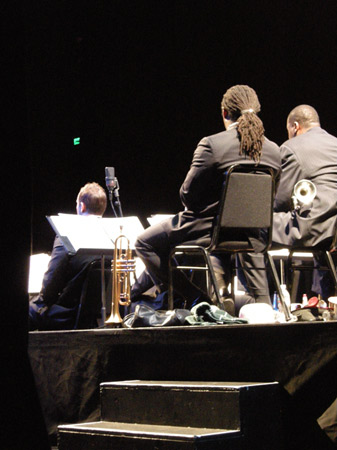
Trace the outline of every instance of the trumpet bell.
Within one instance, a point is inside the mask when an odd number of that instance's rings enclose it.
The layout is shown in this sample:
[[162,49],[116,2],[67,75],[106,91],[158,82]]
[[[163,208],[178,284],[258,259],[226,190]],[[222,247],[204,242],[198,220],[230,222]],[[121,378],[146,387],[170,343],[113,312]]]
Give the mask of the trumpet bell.
[[295,209],[297,209],[304,205],[310,205],[315,197],[317,192],[316,186],[310,180],[302,179],[295,184],[293,191],[293,197]]

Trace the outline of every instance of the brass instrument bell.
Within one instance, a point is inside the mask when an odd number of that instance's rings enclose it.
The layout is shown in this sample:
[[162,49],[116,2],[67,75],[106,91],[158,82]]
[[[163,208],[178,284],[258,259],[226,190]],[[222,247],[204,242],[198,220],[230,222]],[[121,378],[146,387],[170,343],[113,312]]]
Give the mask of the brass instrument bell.
[[306,179],[302,179],[295,184],[293,191],[292,199],[293,203],[293,208],[295,211],[300,209],[302,205],[303,206],[307,206],[311,204],[316,195],[317,191],[316,187],[312,181]]

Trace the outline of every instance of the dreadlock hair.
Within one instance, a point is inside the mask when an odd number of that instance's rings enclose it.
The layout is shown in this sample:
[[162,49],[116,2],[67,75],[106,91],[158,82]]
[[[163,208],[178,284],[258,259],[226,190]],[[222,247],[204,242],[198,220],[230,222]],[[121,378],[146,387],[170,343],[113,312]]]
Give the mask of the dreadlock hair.
[[259,163],[262,151],[262,146],[264,138],[264,127],[262,121],[257,115],[261,108],[257,95],[255,90],[246,85],[236,85],[227,90],[223,97],[221,105],[221,109],[227,111],[231,119],[238,122],[237,130],[240,142],[240,155],[244,154],[257,163]]

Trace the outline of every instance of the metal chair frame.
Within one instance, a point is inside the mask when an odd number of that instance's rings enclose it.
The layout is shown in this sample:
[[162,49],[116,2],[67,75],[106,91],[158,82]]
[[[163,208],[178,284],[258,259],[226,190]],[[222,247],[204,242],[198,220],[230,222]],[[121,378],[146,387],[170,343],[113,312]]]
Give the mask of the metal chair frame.
[[[169,309],[173,309],[173,295],[174,287],[173,274],[175,270],[191,271],[200,270],[206,272],[206,284],[209,296],[212,286],[219,306],[221,303],[220,294],[211,259],[212,254],[226,253],[231,255],[232,265],[232,294],[234,300],[234,275],[237,268],[235,262],[236,254],[244,252],[252,252],[255,250],[246,235],[253,230],[258,231],[262,229],[266,229],[266,244],[262,252],[266,257],[271,270],[273,280],[282,305],[284,306],[286,320],[290,320],[291,316],[285,301],[273,259],[268,253],[268,249],[271,247],[273,219],[273,203],[275,192],[275,178],[273,169],[264,165],[241,164],[234,164],[226,171],[217,218],[211,237],[211,243],[207,248],[199,245],[178,245],[171,251],[169,259],[169,284],[168,301]],[[245,192],[245,196],[236,194],[234,188],[239,186],[242,192],[243,182],[248,182],[249,187],[253,185],[265,191],[263,195],[268,195],[268,201],[264,205],[262,198],[259,204],[259,194],[255,190],[253,205],[250,196],[251,192]],[[179,255],[202,255],[204,266],[178,265],[175,257]],[[245,211],[244,223],[236,212]],[[256,208],[263,210],[263,214],[257,216]],[[235,239],[236,235],[245,235],[245,239]],[[265,192],[266,186],[268,186],[268,193]],[[234,239],[230,239],[234,232]]]
[[[336,218],[335,234],[332,238],[313,247],[303,246],[295,246],[289,250],[289,254],[286,263],[287,277],[287,281],[291,288],[291,296],[296,295],[294,283],[294,276],[290,277],[297,271],[313,271],[314,267],[311,265],[305,263],[295,264],[295,259],[301,259],[301,254],[307,254],[309,258],[313,258],[318,250],[324,252],[324,257],[326,266],[319,267],[319,270],[328,272],[334,284],[335,295],[337,295],[337,275],[335,265],[332,256],[332,252],[336,251],[337,237],[337,216]],[[296,253],[300,253],[300,255],[296,255]],[[290,284],[290,278],[292,281]]]

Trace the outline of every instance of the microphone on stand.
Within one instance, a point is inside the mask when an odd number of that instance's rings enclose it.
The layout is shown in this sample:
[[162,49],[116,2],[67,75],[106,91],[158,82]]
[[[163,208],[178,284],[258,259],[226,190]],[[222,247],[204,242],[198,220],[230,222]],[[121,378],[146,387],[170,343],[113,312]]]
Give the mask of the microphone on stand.
[[[105,178],[106,186],[108,190],[109,194],[109,200],[115,217],[123,217],[122,213],[121,204],[119,198],[119,184],[117,179],[115,176],[115,171],[114,167],[105,167]],[[115,205],[118,210],[118,215],[116,212]],[[114,196],[115,200],[112,200]]]
[[115,171],[114,167],[106,167],[105,170],[105,178],[106,186],[109,192],[112,192],[115,187],[116,187],[115,180]]

